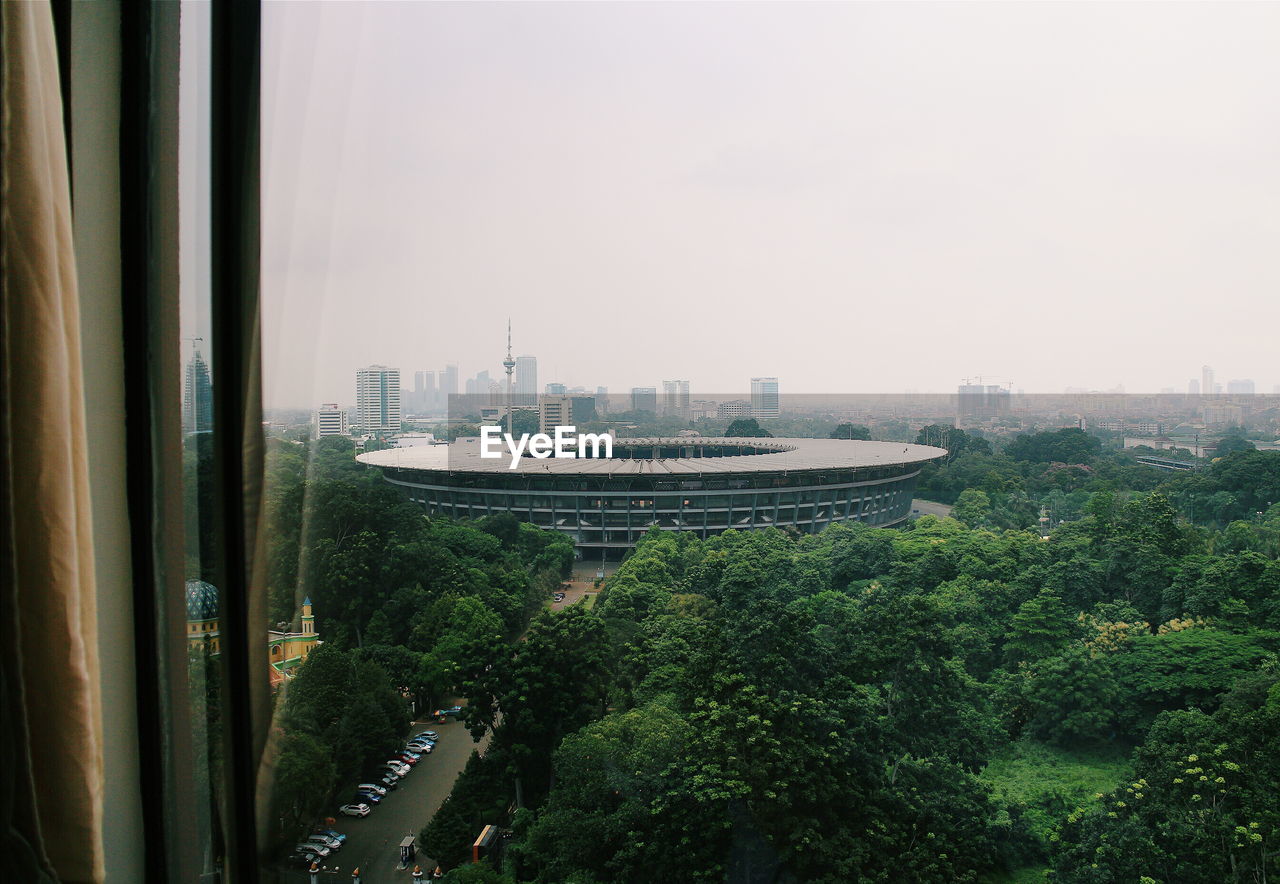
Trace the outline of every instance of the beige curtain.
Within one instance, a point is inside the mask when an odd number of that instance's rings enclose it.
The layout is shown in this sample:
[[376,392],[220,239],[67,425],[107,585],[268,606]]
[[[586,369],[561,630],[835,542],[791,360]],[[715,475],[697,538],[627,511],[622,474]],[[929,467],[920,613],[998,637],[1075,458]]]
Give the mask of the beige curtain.
[[4,445],[0,484],[0,606],[0,662],[3,666],[3,729],[0,762],[0,869],[10,869],[12,881],[39,881],[51,871],[63,882],[98,881],[104,878],[101,830],[103,791],[102,736],[91,524],[77,296],[65,137],[51,9],[47,2],[0,2],[3,121],[3,184],[0,316],[0,441]]

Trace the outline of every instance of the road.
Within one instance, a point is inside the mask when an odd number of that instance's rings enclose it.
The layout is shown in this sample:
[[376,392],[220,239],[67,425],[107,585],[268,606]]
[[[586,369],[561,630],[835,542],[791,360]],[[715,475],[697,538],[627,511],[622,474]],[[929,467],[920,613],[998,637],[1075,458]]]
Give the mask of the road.
[[562,583],[560,589],[565,592],[565,599],[560,602],[549,601],[548,606],[553,610],[560,610],[583,601],[588,596],[594,595],[600,591],[594,585],[596,570],[595,565],[588,569],[576,568],[570,580]]
[[[399,870],[399,844],[407,834],[416,837],[448,796],[456,779],[473,751],[487,746],[487,738],[477,745],[462,724],[451,721],[445,724],[417,722],[411,726],[408,736],[426,730],[436,730],[440,736],[432,754],[423,756],[413,771],[365,818],[340,817],[332,827],[349,836],[343,847],[329,858],[329,867],[319,880],[326,884],[351,881],[351,870],[359,866],[362,884],[411,884],[411,868]],[[291,882],[307,882],[310,878],[303,872],[291,872],[283,880]],[[419,852],[417,861],[428,874],[436,863]],[[340,794],[338,804],[345,803],[346,796]]]
[[952,510],[952,506],[922,499],[913,499],[912,504],[912,516],[932,515],[942,518],[949,517]]

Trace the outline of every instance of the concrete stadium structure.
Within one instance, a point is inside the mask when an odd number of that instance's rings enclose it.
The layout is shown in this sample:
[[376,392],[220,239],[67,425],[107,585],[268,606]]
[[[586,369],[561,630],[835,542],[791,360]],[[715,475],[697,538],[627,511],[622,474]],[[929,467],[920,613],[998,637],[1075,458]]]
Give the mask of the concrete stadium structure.
[[793,528],[812,534],[835,522],[854,520],[878,526],[894,525],[908,518],[920,465],[946,455],[945,449],[900,443],[817,439],[677,439],[616,439],[611,459],[540,459],[524,456],[513,471],[507,453],[496,459],[481,458],[478,439],[461,439],[450,445],[383,450],[359,455],[359,461],[383,468],[384,477],[432,514],[471,519],[508,512],[525,522],[571,534],[580,558],[620,558],[653,526],[666,530],[692,531],[704,538],[730,529]]

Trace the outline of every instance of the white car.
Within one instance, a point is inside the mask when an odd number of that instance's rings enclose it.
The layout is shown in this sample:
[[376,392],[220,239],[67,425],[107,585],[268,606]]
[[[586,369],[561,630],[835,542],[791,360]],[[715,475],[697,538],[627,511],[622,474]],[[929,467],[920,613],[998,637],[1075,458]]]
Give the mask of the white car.
[[366,817],[371,811],[369,805],[361,803],[362,804],[350,804],[344,805],[339,808],[340,813],[347,816],[360,817]]
[[326,847],[317,843],[304,842],[295,846],[295,851],[299,853],[311,853],[322,858],[329,856],[331,851]]
[[338,839],[322,834],[313,834],[307,837],[304,843],[322,846],[332,851],[338,850],[342,845]]
[[393,760],[389,760],[383,765],[386,769],[390,770],[398,776],[403,777],[410,769],[408,765],[398,761]]
[[370,783],[365,783],[357,785],[356,789],[358,791],[371,791],[376,793],[376,794],[385,796],[388,793],[386,787]]

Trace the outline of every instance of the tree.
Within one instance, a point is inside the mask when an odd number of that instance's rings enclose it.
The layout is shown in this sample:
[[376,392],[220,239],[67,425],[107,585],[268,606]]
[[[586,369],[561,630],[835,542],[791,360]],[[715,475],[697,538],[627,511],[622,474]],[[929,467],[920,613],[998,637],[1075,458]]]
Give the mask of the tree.
[[772,433],[761,427],[755,418],[739,418],[730,423],[724,434],[727,438],[742,437],[772,437]]
[[1069,614],[1056,594],[1043,590],[1037,596],[1022,603],[1013,617],[1010,629],[1006,636],[1005,653],[1007,660],[1015,667],[1019,662],[1040,660],[1060,650],[1067,642],[1074,631],[1074,618]]
[[337,777],[337,772],[330,749],[317,737],[307,733],[289,732],[280,737],[279,750],[273,777],[275,809],[283,821],[282,839],[287,839],[302,832],[311,820],[318,816],[329,796]]
[[951,513],[952,517],[970,527],[976,528],[986,525],[992,515],[992,505],[990,497],[986,492],[976,489],[968,489],[961,493],[955,504]]
[[871,432],[868,427],[861,425],[857,425],[850,423],[842,423],[832,430],[829,437],[835,439],[858,440],[871,440]]

